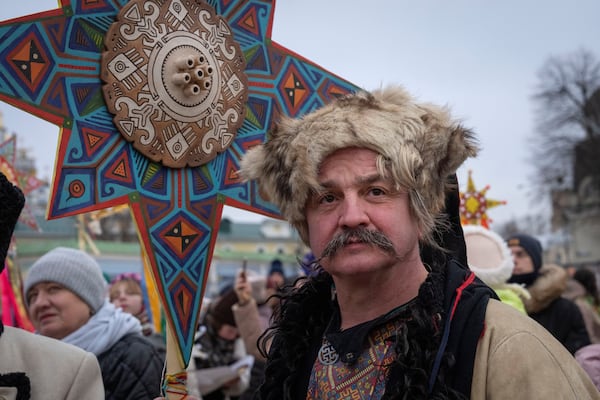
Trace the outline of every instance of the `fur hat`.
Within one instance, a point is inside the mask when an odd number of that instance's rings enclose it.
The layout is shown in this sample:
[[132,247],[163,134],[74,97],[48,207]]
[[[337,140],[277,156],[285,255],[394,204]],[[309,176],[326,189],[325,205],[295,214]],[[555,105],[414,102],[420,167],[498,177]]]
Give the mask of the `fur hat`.
[[13,232],[25,203],[25,198],[21,190],[10,182],[4,174],[0,172],[0,264],[0,271],[4,270],[5,261],[10,244]]
[[62,247],[57,247],[39,258],[30,268],[25,278],[24,287],[25,298],[32,287],[41,282],[57,282],[74,293],[90,306],[91,310],[95,313],[102,307],[106,298],[106,283],[99,265],[91,256],[80,250]]
[[447,187],[446,178],[455,172],[465,159],[476,155],[477,147],[472,133],[453,120],[446,108],[424,103],[418,103],[401,87],[393,86],[371,93],[363,91],[341,97],[329,104],[299,119],[284,118],[270,133],[268,142],[252,148],[242,158],[240,174],[245,180],[256,180],[262,196],[276,205],[284,216],[298,231],[304,243],[308,244],[308,231],[304,210],[311,193],[320,189],[318,178],[319,169],[325,158],[337,150],[352,147],[368,148],[379,154],[378,169],[393,180],[398,188],[407,189],[410,193],[412,207],[415,212],[418,206],[424,209],[424,213],[417,213],[424,240],[433,243],[432,235],[436,220],[443,212]]
[[467,251],[467,256],[469,267],[480,279],[493,288],[506,283],[512,274],[514,264],[510,250],[505,242],[499,235],[494,232],[477,225],[464,225],[463,228]]
[[541,243],[535,238],[529,235],[523,234],[515,234],[507,239],[508,246],[520,246],[525,250],[532,260],[534,272],[538,272],[542,266],[542,252],[543,252]]

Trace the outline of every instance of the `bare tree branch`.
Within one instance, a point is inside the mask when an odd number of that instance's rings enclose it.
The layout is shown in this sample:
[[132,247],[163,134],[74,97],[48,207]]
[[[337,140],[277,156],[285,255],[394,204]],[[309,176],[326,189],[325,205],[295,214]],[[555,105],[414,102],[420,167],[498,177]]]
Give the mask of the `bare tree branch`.
[[600,63],[592,53],[583,49],[568,55],[549,58],[538,72],[538,82],[533,97],[536,115],[536,132],[530,139],[532,161],[535,173],[531,180],[536,191],[549,194],[552,190],[569,188],[573,186],[574,153],[577,146],[587,139],[594,143],[600,136]]

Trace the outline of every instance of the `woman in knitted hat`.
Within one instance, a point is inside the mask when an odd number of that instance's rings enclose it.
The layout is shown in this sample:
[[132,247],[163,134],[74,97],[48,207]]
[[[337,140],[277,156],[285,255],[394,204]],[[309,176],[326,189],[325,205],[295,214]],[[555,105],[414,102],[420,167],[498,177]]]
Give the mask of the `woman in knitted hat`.
[[59,246],[45,254],[33,264],[27,274],[24,285],[24,291],[30,317],[37,333],[72,344],[95,354],[98,359],[102,373],[106,399],[152,399],[160,394],[160,386],[164,361],[152,344],[142,336],[140,322],[129,313],[125,313],[110,303],[106,297],[106,284],[100,267],[94,259],[83,251]]
[[[82,399],[99,400],[104,399],[104,393],[101,372],[95,356],[74,346],[34,334],[21,329],[3,325],[0,317],[0,398],[21,399],[25,400],[34,399],[78,400]],[[0,273],[4,267],[5,258],[17,220],[25,202],[22,191],[8,180],[4,174],[0,172]]]

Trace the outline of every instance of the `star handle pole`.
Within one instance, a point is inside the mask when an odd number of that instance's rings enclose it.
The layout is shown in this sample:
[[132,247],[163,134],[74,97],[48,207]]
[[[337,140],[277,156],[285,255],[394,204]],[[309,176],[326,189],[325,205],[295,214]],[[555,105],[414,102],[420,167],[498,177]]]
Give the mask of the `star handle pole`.
[[166,343],[167,347],[166,358],[165,376],[163,379],[163,394],[167,400],[180,400],[191,399],[188,397],[187,384],[187,372],[181,356],[179,353],[179,347],[175,336],[169,322],[166,325]]

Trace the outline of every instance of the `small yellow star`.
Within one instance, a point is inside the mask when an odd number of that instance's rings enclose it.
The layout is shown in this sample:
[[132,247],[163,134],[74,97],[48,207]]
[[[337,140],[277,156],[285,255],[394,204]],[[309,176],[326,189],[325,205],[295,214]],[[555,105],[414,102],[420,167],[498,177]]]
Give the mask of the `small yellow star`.
[[488,229],[489,229],[489,224],[492,220],[487,216],[487,210],[497,206],[506,204],[506,201],[502,200],[495,200],[486,198],[486,194],[490,187],[488,184],[481,190],[476,190],[472,177],[472,171],[469,169],[468,174],[467,190],[463,193],[460,194],[460,209],[461,223],[464,225],[480,225]]

